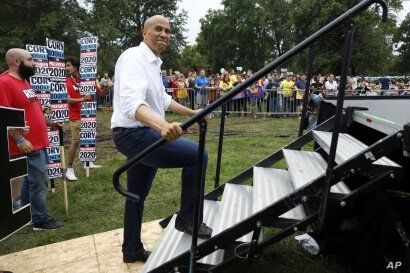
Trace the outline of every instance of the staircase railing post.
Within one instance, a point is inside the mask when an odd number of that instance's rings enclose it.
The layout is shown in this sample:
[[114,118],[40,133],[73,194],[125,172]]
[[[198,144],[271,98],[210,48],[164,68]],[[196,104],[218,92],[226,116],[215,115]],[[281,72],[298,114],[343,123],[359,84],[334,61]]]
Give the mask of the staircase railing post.
[[347,31],[345,39],[343,56],[340,82],[335,117],[335,121],[333,130],[332,135],[331,146],[330,146],[326,172],[325,183],[323,189],[319,210],[319,231],[323,239],[321,243],[324,245],[325,243],[326,232],[324,227],[326,218],[328,202],[328,197],[330,190],[330,185],[332,178],[333,174],[333,170],[336,164],[335,160],[337,145],[339,134],[342,124],[341,125],[343,110],[344,98],[347,80],[347,75],[350,62],[352,54],[352,45],[354,33],[354,29],[355,25],[352,19],[351,19],[346,22]]
[[225,104],[222,104],[221,116],[220,127],[219,136],[218,151],[217,160],[216,171],[214,188],[215,188],[219,187],[220,181],[220,175],[221,163],[223,144],[224,132],[225,122],[225,118],[227,105],[226,104],[228,103],[223,103]]
[[312,45],[309,50],[308,58],[307,71],[307,76],[305,89],[303,99],[303,106],[302,111],[298,137],[302,136],[304,128],[305,128],[306,124],[306,118],[308,102],[308,97],[310,89],[310,84],[312,76],[313,65],[314,61],[314,48]]
[[203,198],[204,193],[203,190],[205,181],[204,168],[205,141],[207,128],[207,123],[205,119],[201,119],[198,123],[200,128],[199,141],[199,160],[198,158],[199,166],[198,171],[197,176],[198,174],[198,183],[197,188],[195,194],[194,217],[192,240],[190,254],[189,273],[194,273],[196,269],[196,256],[197,256],[196,252],[198,237],[198,231],[200,223],[199,219],[202,212],[199,210],[202,210],[201,201]]

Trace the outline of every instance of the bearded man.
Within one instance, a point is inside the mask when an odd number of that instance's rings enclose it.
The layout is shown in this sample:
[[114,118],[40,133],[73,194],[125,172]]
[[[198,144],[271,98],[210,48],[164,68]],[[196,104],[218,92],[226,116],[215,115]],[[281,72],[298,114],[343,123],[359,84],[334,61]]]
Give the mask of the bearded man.
[[6,61],[9,69],[0,75],[0,106],[12,107],[25,110],[26,125],[29,131],[26,135],[23,129],[12,129],[9,133],[9,150],[11,156],[27,156],[27,169],[28,175],[24,178],[21,190],[21,203],[23,206],[29,203],[31,204],[31,210],[33,230],[53,230],[63,227],[64,223],[55,219],[48,214],[46,200],[46,196],[48,189],[48,179],[47,156],[45,149],[49,144],[46,125],[48,125],[55,129],[58,125],[47,119],[43,114],[42,107],[38,99],[29,82],[29,77],[35,75],[35,64],[32,57],[29,52],[23,49],[13,48],[6,52]]

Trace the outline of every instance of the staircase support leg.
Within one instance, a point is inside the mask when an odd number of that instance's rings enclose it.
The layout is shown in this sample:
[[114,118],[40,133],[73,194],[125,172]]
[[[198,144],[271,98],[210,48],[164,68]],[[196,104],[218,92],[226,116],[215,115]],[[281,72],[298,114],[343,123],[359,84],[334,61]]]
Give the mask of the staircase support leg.
[[343,110],[344,98],[347,80],[347,75],[352,53],[352,45],[354,33],[354,23],[351,19],[346,22],[347,32],[345,40],[341,74],[340,82],[340,86],[338,94],[337,105],[335,116],[335,120],[330,149],[328,159],[326,173],[325,183],[323,189],[322,196],[319,209],[319,234],[322,234],[323,240],[321,240],[322,244],[325,244],[325,240],[326,236],[322,233],[327,229],[323,226],[325,225],[327,211],[328,201],[328,197],[330,190],[331,181],[333,178],[333,170],[336,164],[335,160],[338,138],[339,134],[342,124],[341,125]]
[[217,159],[216,172],[214,189],[216,189],[218,186],[219,188],[220,180],[220,176],[221,162],[223,145],[224,133],[225,122],[226,108],[226,103],[225,103],[220,107],[222,108],[221,113],[220,130],[219,135],[218,152]]
[[254,230],[248,256],[248,261],[252,266],[254,259],[258,253],[259,249],[258,248],[258,244],[259,240],[262,230],[262,222],[260,221],[259,220],[256,224],[256,228]]
[[206,136],[207,127],[207,123],[205,119],[203,119],[198,122],[200,127],[199,144],[199,156],[198,163],[199,161],[198,176],[198,183],[197,188],[195,194],[194,220],[193,229],[192,240],[190,254],[189,273],[195,273],[196,267],[196,259],[197,255],[196,252],[198,237],[198,229],[200,224],[199,219],[202,208],[201,204],[201,200],[204,194],[202,185],[205,183],[204,167],[205,140]]
[[303,105],[299,130],[298,137],[300,137],[303,135],[303,131],[306,126],[306,120],[305,120],[307,113],[308,97],[310,89],[310,82],[311,82],[313,66],[315,53],[314,52],[314,48],[312,45],[309,50],[309,54],[307,68],[307,73],[306,86],[304,91],[303,100]]

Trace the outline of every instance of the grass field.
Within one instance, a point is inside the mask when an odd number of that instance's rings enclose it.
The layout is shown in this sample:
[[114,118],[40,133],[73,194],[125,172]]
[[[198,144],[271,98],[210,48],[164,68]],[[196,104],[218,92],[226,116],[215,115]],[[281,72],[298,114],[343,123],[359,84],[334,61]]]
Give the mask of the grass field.
[[[79,178],[79,182],[69,183],[68,191],[69,201],[69,215],[65,214],[64,209],[62,183],[57,182],[56,194],[48,193],[48,207],[51,215],[64,221],[66,225],[64,228],[51,232],[33,232],[30,227],[26,227],[15,235],[0,243],[0,255],[65,240],[110,230],[122,227],[124,198],[114,190],[111,181],[113,172],[125,161],[125,157],[117,152],[111,139],[111,132],[109,128],[110,112],[98,111],[98,118],[97,153],[98,159],[97,163],[104,166],[100,169],[91,171],[91,177],[87,179],[80,163],[76,163],[76,173]],[[226,121],[224,148],[222,161],[221,182],[224,182],[251,166],[296,138],[299,124],[299,120],[295,118],[271,118],[265,119],[241,118],[230,116]],[[252,266],[245,263],[240,264],[228,272],[286,272],[290,273],[311,272],[320,272],[333,273],[345,272],[337,266],[331,258],[312,256],[302,250],[292,237],[273,246],[266,251],[264,256],[257,259]],[[151,192],[147,199],[145,209],[144,222],[166,217],[178,210],[180,195],[180,170],[160,170],[157,175]],[[209,191],[214,185],[219,130],[219,118],[208,119],[207,149],[209,153],[209,161],[206,182],[206,187]],[[195,125],[187,137],[196,140],[198,139],[198,130]],[[166,117],[170,121],[182,121],[186,118],[170,114]]]

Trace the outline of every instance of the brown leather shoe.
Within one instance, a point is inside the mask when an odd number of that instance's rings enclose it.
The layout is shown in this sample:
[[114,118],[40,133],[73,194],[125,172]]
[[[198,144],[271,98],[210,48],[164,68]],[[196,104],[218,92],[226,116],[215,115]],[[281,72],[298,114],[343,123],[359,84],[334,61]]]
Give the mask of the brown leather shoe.
[[133,263],[138,261],[145,262],[147,261],[149,256],[150,256],[151,252],[144,250],[143,250],[133,254],[131,254],[131,255],[123,253],[123,262],[126,263]]

